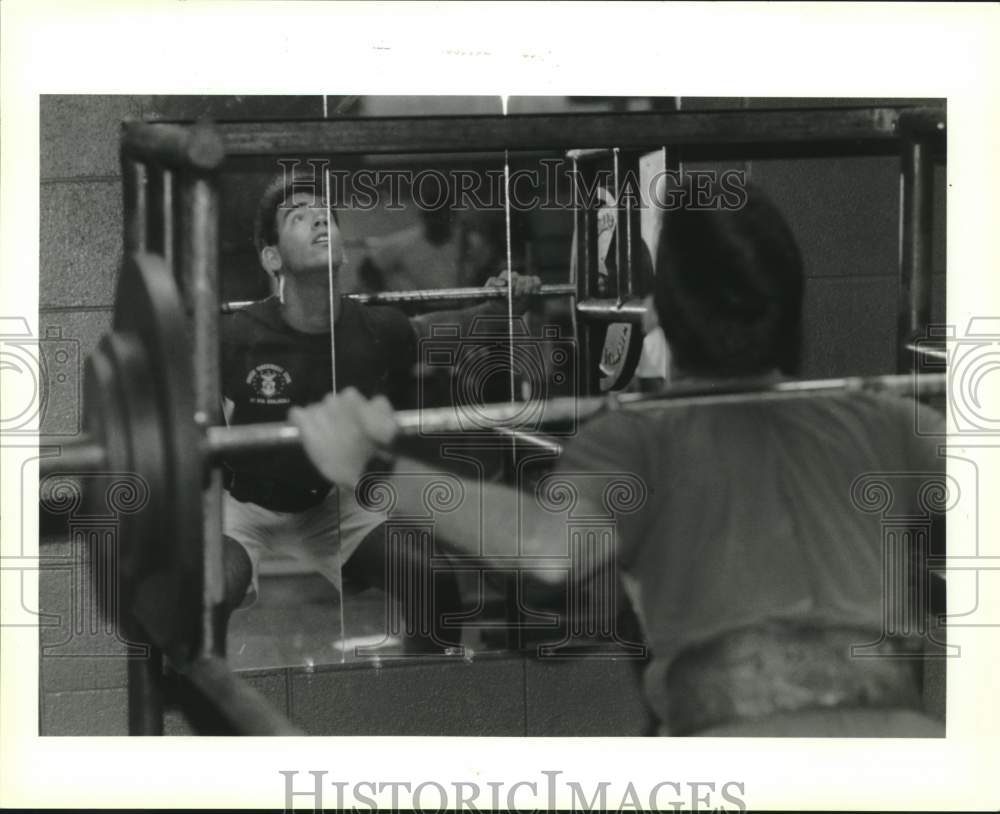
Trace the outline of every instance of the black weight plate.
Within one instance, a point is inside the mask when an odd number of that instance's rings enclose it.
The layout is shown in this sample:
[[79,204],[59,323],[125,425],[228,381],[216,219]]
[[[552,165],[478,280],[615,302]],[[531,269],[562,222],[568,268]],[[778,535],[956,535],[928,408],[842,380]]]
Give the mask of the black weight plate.
[[[108,354],[108,339],[106,335],[85,363],[83,401],[86,429],[93,439],[105,448],[106,465],[101,472],[81,473],[86,514],[96,517],[107,517],[115,511],[114,500],[109,493],[116,479],[128,477],[133,469],[127,437],[127,420],[117,381],[118,372],[113,360]],[[127,546],[131,532],[126,523],[117,522],[116,539],[110,542],[105,535],[86,538],[88,569],[101,616],[121,629],[119,616],[120,580],[123,568],[128,566],[123,561],[122,549]]]
[[[107,335],[100,342],[94,353],[89,356],[85,364],[83,396],[83,412],[87,433],[105,449],[107,471],[118,472],[127,471],[131,465],[126,438],[124,408],[118,395],[115,366],[107,353]],[[101,500],[88,500],[89,511],[101,514]]]
[[[158,547],[154,556],[147,560],[157,565],[137,589],[137,597],[152,606],[167,601],[178,616],[172,636],[179,635],[191,649],[200,639],[204,581],[202,485],[203,475],[199,432],[194,423],[195,405],[192,353],[185,313],[173,275],[160,256],[138,253],[126,258],[116,293],[114,321],[115,331],[136,336],[142,346],[163,441],[162,494],[156,498],[165,507],[160,528],[141,544]],[[137,394],[130,393],[129,400],[140,404]],[[140,445],[141,433],[133,436]],[[179,647],[164,647],[177,653]]]
[[[139,338],[133,334],[115,333],[103,339],[104,355],[115,369],[115,384],[120,411],[122,441],[127,447],[130,470],[120,473],[116,486],[124,492],[118,500],[120,522],[119,531],[120,570],[126,584],[130,584],[162,565],[163,550],[157,545],[142,545],[143,541],[153,539],[168,520],[171,508],[166,500],[169,490],[166,480],[168,470],[165,441],[146,354]],[[127,505],[133,488],[135,492],[132,506]]]

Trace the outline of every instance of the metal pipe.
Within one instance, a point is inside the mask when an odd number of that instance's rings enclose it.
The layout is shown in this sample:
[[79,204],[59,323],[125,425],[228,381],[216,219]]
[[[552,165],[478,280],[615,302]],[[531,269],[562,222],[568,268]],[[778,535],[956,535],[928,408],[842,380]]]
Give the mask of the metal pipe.
[[622,278],[625,262],[625,255],[627,247],[627,240],[623,226],[625,218],[623,211],[623,200],[620,163],[620,149],[616,146],[612,152],[613,160],[614,208],[615,228],[614,234],[615,246],[615,300],[620,305],[624,300],[624,288],[622,284]]
[[194,334],[193,338],[195,402],[198,420],[217,424],[221,419],[220,396],[219,323],[218,224],[218,196],[211,182],[203,178],[193,178],[185,190],[184,205],[188,213],[188,228],[185,233],[183,260],[185,288],[189,292],[194,319]]
[[535,433],[520,431],[504,427],[497,427],[492,429],[499,434],[504,435],[511,438],[517,442],[548,451],[557,455],[561,455],[563,451],[563,447],[560,443],[549,437]]
[[[163,657],[161,651],[151,645],[146,645],[149,649],[145,656],[134,656],[128,659],[127,668],[127,692],[128,726],[130,735],[158,736],[163,734],[163,722],[164,702],[162,688]],[[126,641],[137,643],[143,642],[146,638],[134,621],[124,620]]]
[[949,356],[947,349],[943,346],[935,347],[922,343],[909,343],[905,346],[907,350],[918,355],[931,357],[935,359],[948,360]]
[[[564,155],[568,133],[578,145],[614,145],[624,149],[654,148],[664,144],[683,145],[812,143],[825,145],[839,143],[855,149],[859,141],[892,141],[900,138],[896,122],[906,113],[912,121],[942,121],[945,115],[944,106],[923,106],[711,111],[667,111],[620,113],[490,116],[339,118],[314,121],[225,122],[215,124],[228,156],[454,153],[539,150],[554,150]],[[158,123],[145,126],[165,129],[173,125]]]
[[256,736],[300,736],[306,734],[280,713],[256,690],[238,678],[219,657],[198,658],[183,667],[174,666],[178,674],[206,701],[213,716],[221,719],[229,731],[237,735]]
[[161,178],[162,210],[162,255],[168,268],[173,272],[175,267],[175,257],[174,259],[176,235],[174,216],[175,172],[165,168],[160,174]]
[[[587,212],[580,202],[580,194],[579,159],[571,156],[571,172],[573,203],[572,207],[573,229],[569,274],[569,283],[573,286],[577,301],[586,298],[586,280],[585,253]],[[570,312],[572,336],[584,339],[582,345],[578,344],[575,362],[578,366],[580,361],[588,359],[586,347],[586,337],[581,335],[575,307]],[[581,377],[577,375],[573,377],[577,382],[577,392],[581,391]]]
[[[704,406],[815,397],[840,393],[873,392],[915,396],[922,399],[947,392],[947,373],[921,375],[905,374],[809,380],[734,379],[693,386],[676,385],[652,394],[627,393],[588,397],[562,397],[545,401],[540,419],[534,412],[529,420],[533,428],[547,427],[554,428],[573,422],[584,421],[605,410],[622,409],[642,411],[666,410],[682,406]],[[395,416],[401,437],[411,437],[447,433],[460,433],[473,422],[480,427],[485,422],[498,432],[510,434],[524,430],[516,425],[524,420],[525,402],[502,402],[494,404],[446,407],[396,412]],[[301,441],[298,427],[276,422],[230,426],[210,426],[206,428],[202,454],[206,461],[228,455],[251,454],[300,447]],[[42,458],[39,463],[42,474],[72,470],[71,465],[77,454],[89,458],[97,454],[93,440],[81,445],[65,445],[65,455],[58,458]],[[40,445],[58,445],[57,441],[43,441]]]
[[579,315],[595,322],[604,322],[613,323],[628,322],[640,325],[646,310],[642,300],[635,298],[622,302],[616,299],[594,298],[576,302],[576,313]]
[[[619,288],[618,295],[619,302],[623,302],[627,299],[633,297],[634,287],[634,267],[635,263],[634,254],[635,240],[638,230],[633,235],[633,229],[635,218],[635,213],[633,209],[631,196],[626,196],[625,209],[626,226],[625,231],[626,253],[625,261],[626,273],[626,286],[624,292]],[[639,172],[638,162],[631,161],[629,169],[633,171],[638,182]]]
[[[495,287],[460,287],[458,288],[428,289],[404,291],[391,291],[372,293],[355,293],[343,295],[345,298],[362,304],[385,305],[425,302],[440,302],[469,300],[482,301],[493,299],[506,299],[508,289]],[[543,285],[531,296],[550,297],[573,296],[576,292],[576,287],[571,283]],[[224,314],[230,314],[252,305],[256,301],[233,301],[222,303],[219,310]]]
[[566,151],[566,157],[576,163],[579,159],[597,158],[606,157],[611,154],[613,148],[585,148],[581,149],[571,149]]
[[166,258],[165,242],[166,230],[165,205],[166,201],[165,184],[167,183],[165,178],[166,170],[159,165],[146,166],[147,179],[146,194],[146,251]]
[[[703,406],[807,398],[844,392],[886,392],[923,397],[938,395],[947,391],[946,374],[931,374],[918,377],[911,374],[894,374],[871,377],[855,377],[808,381],[735,380],[720,381],[710,385],[672,387],[655,394],[631,394],[585,397],[562,397],[546,401],[540,418],[532,415],[531,424],[553,427],[587,419],[605,410],[616,409],[655,411],[687,406]],[[523,420],[525,403],[502,403],[484,405],[447,407],[396,412],[395,416],[401,437],[461,432],[474,419],[481,427],[484,423],[514,431],[518,419]],[[297,426],[274,423],[209,427],[206,431],[204,454],[209,457],[270,451],[300,447],[301,441]]]
[[913,368],[914,358],[906,346],[925,332],[930,321],[931,305],[931,257],[933,229],[933,178],[929,145],[923,141],[907,139],[903,147],[901,196],[902,240],[899,271],[899,301],[897,331],[897,369],[901,372]]
[[124,250],[126,256],[139,252],[145,251],[147,242],[147,169],[144,164],[126,157],[123,153],[122,158],[124,226]]
[[76,473],[85,473],[104,470],[108,464],[107,453],[103,445],[95,438],[87,434],[81,434],[72,442],[67,444],[64,438],[41,439],[39,445],[41,452],[51,445],[58,453],[42,458],[40,463],[43,473],[55,472]]
[[[193,356],[196,422],[213,425],[221,423],[221,381],[219,351],[218,197],[213,181],[207,177],[198,176],[186,179],[183,201],[188,227],[184,234],[183,257],[184,276],[193,315]],[[224,600],[224,580],[222,554],[222,505],[223,493],[221,472],[213,472],[203,492],[203,549],[190,555],[202,558],[200,571],[203,575],[203,615],[201,653],[224,656],[222,641],[216,641],[215,607]]]
[[[575,233],[578,241],[577,267],[576,272],[578,289],[577,302],[591,298],[596,287],[597,265],[597,239],[596,216],[591,203],[585,195],[585,189],[590,186],[584,178],[578,162],[574,160],[574,207],[575,227],[579,225],[579,231]],[[579,313],[574,307],[572,314],[575,335],[578,339],[578,393],[590,395],[598,389],[598,367],[601,353],[600,340],[596,326],[591,323],[584,325],[582,332],[578,321]],[[594,174],[590,172],[591,180]]]
[[122,126],[121,145],[122,153],[126,157],[162,167],[199,172],[206,172],[216,169],[225,158],[227,151],[222,139],[214,126],[202,121],[190,126],[173,124],[127,121]]

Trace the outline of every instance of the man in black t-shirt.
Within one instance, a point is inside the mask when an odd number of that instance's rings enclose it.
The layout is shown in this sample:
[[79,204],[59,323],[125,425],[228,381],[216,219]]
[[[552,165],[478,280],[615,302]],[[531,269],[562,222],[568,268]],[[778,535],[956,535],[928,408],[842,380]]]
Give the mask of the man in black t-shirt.
[[[483,314],[506,313],[506,301],[493,301],[474,308],[410,318],[395,308],[360,305],[339,295],[339,271],[345,261],[344,244],[335,215],[318,191],[314,180],[280,176],[264,191],[255,222],[255,241],[263,268],[277,281],[278,295],[254,304],[224,320],[221,335],[222,387],[228,424],[285,421],[289,408],[317,402],[333,390],[334,358],[337,390],[352,386],[367,396],[386,395],[398,410],[410,388],[417,360],[417,343],[435,321],[465,324]],[[359,508],[352,493],[335,490],[299,450],[260,456],[235,456],[226,462],[228,493],[224,501],[225,617],[257,589],[258,561],[265,550],[291,556],[304,562],[340,588],[342,571],[354,582],[385,587],[383,518]],[[405,607],[414,597],[399,597],[409,618],[435,618],[458,608],[458,592],[453,578],[438,576],[434,583],[434,609]],[[541,284],[538,278],[510,275],[519,313],[527,295]],[[436,623],[426,637],[434,646],[458,642]],[[415,555],[409,569],[425,569],[429,565]],[[505,277],[492,278],[487,285],[507,286]]]

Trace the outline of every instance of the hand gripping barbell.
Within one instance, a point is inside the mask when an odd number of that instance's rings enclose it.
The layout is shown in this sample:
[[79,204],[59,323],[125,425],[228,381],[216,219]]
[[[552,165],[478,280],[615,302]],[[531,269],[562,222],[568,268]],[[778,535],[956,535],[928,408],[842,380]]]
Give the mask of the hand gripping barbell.
[[[146,501],[142,509],[121,517],[119,569],[132,580],[156,573],[161,591],[168,590],[177,608],[198,608],[202,589],[202,492],[208,471],[224,456],[254,454],[301,445],[297,427],[278,423],[227,427],[203,426],[196,420],[192,353],[184,309],[172,274],[159,256],[139,252],[126,260],[118,284],[112,332],[104,337],[86,363],[84,382],[84,436],[70,445],[41,439],[42,452],[55,452],[40,461],[40,472],[47,479],[60,474],[121,473],[146,485]],[[457,406],[395,413],[401,437],[491,429],[557,450],[560,446],[531,431],[573,425],[607,409],[660,410],[669,406],[809,397],[824,393],[878,391],[929,396],[945,392],[945,374],[842,378],[817,381],[721,381],[693,388],[675,387],[653,396],[636,394],[558,398],[546,401]]]
[[[290,424],[268,423],[226,427],[201,425],[195,418],[194,375],[184,309],[171,274],[159,256],[139,252],[125,264],[117,291],[113,332],[105,336],[86,363],[84,382],[84,436],[69,444],[42,438],[41,447],[58,448],[56,455],[42,458],[41,473],[112,471],[148,474],[149,486],[170,484],[180,493],[193,486],[191,500],[171,503],[175,509],[191,508],[200,502],[200,484],[206,470],[227,455],[256,454],[301,446],[298,428]],[[929,397],[945,392],[945,374],[904,374],[805,381],[761,379],[718,380],[693,386],[674,386],[658,393],[556,398],[547,401],[467,405],[396,412],[401,437],[466,432],[470,427],[495,429],[531,443],[540,441],[531,431],[583,421],[606,409],[657,410],[682,405],[785,399],[841,392],[889,392]]]

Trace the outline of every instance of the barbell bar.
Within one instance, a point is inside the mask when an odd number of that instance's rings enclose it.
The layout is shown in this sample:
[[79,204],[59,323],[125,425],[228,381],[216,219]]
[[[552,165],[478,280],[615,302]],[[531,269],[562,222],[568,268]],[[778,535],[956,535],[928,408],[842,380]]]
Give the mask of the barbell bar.
[[[232,426],[201,426],[195,418],[190,352],[186,335],[186,317],[173,277],[158,256],[142,253],[132,256],[123,269],[116,298],[115,333],[105,338],[87,364],[85,416],[88,431],[69,444],[63,438],[40,438],[40,447],[60,450],[40,460],[40,474],[99,470],[145,454],[144,443],[135,440],[131,448],[108,450],[109,444],[120,445],[118,426],[127,426],[136,440],[155,414],[167,446],[167,464],[183,454],[197,458],[199,471],[229,455],[243,455],[299,447],[299,430],[290,424],[268,423]],[[462,405],[396,412],[400,438],[475,431],[485,433],[502,432],[507,436],[544,446],[548,444],[539,434],[547,429],[576,424],[608,409],[655,410],[686,406],[800,398],[840,392],[885,392],[921,398],[943,394],[947,387],[946,373],[928,373],[836,378],[812,381],[743,379],[675,386],[654,394],[613,394],[479,405]],[[425,291],[370,295],[376,297],[420,297]],[[548,287],[553,295],[562,295],[571,285]],[[492,296],[504,296],[503,289],[492,289]],[[484,289],[470,289],[481,295]]]
[[[83,500],[99,514],[102,510],[94,501],[107,502],[107,478],[79,478],[86,474],[119,475],[134,491],[131,503],[117,494],[119,580],[145,602],[132,609],[154,644],[183,662],[201,635],[201,607],[204,578],[202,494],[209,468],[225,457],[301,447],[298,429],[281,423],[227,427],[202,425],[196,418],[193,361],[186,315],[174,278],[161,256],[136,252],[125,259],[115,298],[114,331],[104,337],[87,361],[84,380],[84,437],[67,445],[64,438],[39,440],[45,454],[40,461],[42,504],[48,513],[66,513],[70,504],[52,495],[71,481],[83,485]],[[813,397],[841,392],[878,392],[932,396],[946,392],[946,373],[828,379],[817,381],[725,381],[673,388],[655,395],[625,394],[401,411],[395,414],[402,438],[476,432],[486,435],[498,432],[558,451],[558,441],[544,437],[540,431],[572,432],[577,424],[607,410],[660,410],[674,407]]]
[[[721,381],[699,386],[673,386],[654,394],[627,393],[588,397],[562,397],[536,402],[509,402],[397,411],[395,417],[401,439],[444,434],[498,431],[516,440],[534,443],[536,431],[584,422],[603,412],[621,409],[646,412],[686,407],[809,398],[840,393],[884,393],[925,398],[944,395],[947,385],[947,374],[938,373],[922,375],[902,374],[808,380],[745,380]],[[250,455],[301,448],[301,438],[297,426],[277,422],[229,426],[201,427],[200,457],[208,464],[215,464],[227,456]],[[40,439],[40,447],[61,447],[59,456],[42,458],[40,464],[41,473],[88,471],[101,468],[106,462],[105,450],[98,440],[85,435],[70,444],[60,443],[61,439]],[[541,445],[556,450],[558,445],[542,438]]]
[[[363,304],[376,305],[394,305],[430,302],[466,301],[484,301],[494,299],[506,299],[508,295],[506,287],[455,287],[449,288],[345,294],[344,298]],[[545,284],[528,297],[552,298],[576,295],[576,284]],[[234,313],[253,305],[255,300],[223,302],[220,307],[221,313],[226,314]]]
[[[818,380],[792,380],[775,382],[767,379],[720,381],[700,386],[674,386],[654,394],[633,393],[586,397],[563,397],[537,402],[506,402],[484,405],[447,407],[395,412],[400,439],[465,432],[471,427],[496,427],[517,440],[529,438],[534,429],[571,426],[591,419],[600,413],[622,409],[630,411],[649,412],[687,407],[811,398],[840,393],[883,393],[924,398],[942,395],[947,388],[947,375],[942,373],[917,376],[910,374],[894,374],[864,377],[847,377]],[[203,454],[210,460],[231,455],[276,451],[301,447],[301,438],[297,427],[289,424],[266,423],[206,428]]]

